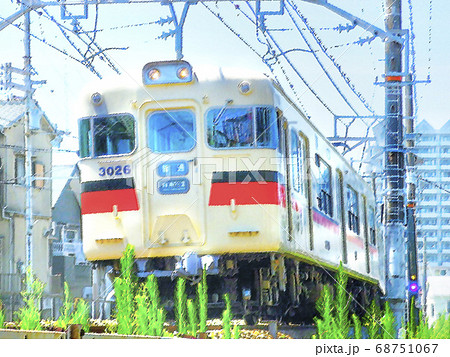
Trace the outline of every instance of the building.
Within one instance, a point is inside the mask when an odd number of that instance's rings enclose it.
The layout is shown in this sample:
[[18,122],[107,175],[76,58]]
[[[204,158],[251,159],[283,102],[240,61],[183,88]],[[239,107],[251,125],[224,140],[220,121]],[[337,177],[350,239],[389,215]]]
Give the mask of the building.
[[[0,298],[5,302],[5,294],[16,294],[21,288],[21,276],[24,272],[26,257],[26,229],[25,214],[26,198],[25,175],[25,147],[24,122],[26,107],[24,99],[12,99],[7,101],[0,101],[0,247]],[[33,238],[32,269],[39,279],[45,283],[47,293],[51,288],[52,284],[50,244],[49,234],[51,225],[51,206],[52,198],[51,181],[52,155],[52,142],[57,136],[57,131],[40,108],[37,102],[33,102],[33,109],[30,114],[30,119],[33,175],[32,201],[33,219]]]
[[71,295],[75,297],[82,297],[86,291],[91,285],[91,264],[87,262],[83,253],[81,234],[80,186],[79,171],[76,165],[71,174],[52,209],[52,275],[60,277],[60,287],[62,290],[64,280],[68,283],[71,290]]
[[427,298],[427,315],[429,318],[429,323],[431,324],[437,320],[441,314],[450,314],[450,276],[430,276],[427,280],[428,289]]
[[419,158],[419,162],[416,168],[417,186],[416,194],[417,200],[416,222],[419,270],[423,272],[423,265],[427,265],[427,276],[450,276],[450,120],[439,129],[435,129],[426,121],[422,121],[416,127],[416,147],[415,151]]

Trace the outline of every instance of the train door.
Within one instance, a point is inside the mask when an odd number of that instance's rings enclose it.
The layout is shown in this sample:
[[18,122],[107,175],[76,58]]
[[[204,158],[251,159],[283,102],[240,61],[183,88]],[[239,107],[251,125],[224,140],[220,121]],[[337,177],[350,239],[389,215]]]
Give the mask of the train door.
[[312,182],[311,159],[311,153],[309,140],[307,136],[300,132],[300,136],[302,139],[304,144],[305,160],[305,190],[307,202],[307,210],[308,218],[307,218],[309,229],[309,249],[312,250],[314,249],[314,241],[313,218],[313,209],[312,186]]
[[288,124],[287,119],[283,117],[281,111],[278,114],[278,124],[280,136],[280,147],[282,160],[281,167],[282,165],[283,175],[285,178],[285,190],[287,227],[288,228],[287,232],[282,232],[282,234],[286,233],[288,242],[293,240],[293,230],[292,209],[291,190],[292,184],[290,174],[289,175],[290,170],[289,139]]
[[340,227],[340,231],[342,246],[342,260],[345,265],[348,261],[347,252],[347,248],[346,225],[346,219],[345,221],[346,214],[344,196],[344,182],[343,173],[339,170],[337,170],[337,178],[338,182],[337,187],[337,195],[338,211]]
[[290,171],[292,187],[291,194],[293,222],[293,233],[298,247],[304,249],[308,249],[309,245],[309,232],[308,211],[307,188],[305,169],[305,143],[303,137],[298,135],[295,130],[291,130],[290,141]]
[[[145,115],[146,142],[152,154],[147,171],[147,197],[148,237],[147,247],[158,248],[176,247],[197,246],[202,244],[205,236],[204,223],[204,199],[201,187],[195,176],[199,146],[197,142],[198,138],[200,108],[193,102],[187,100],[178,102],[179,106],[175,107],[162,101],[151,107],[146,108]],[[159,250],[153,249],[157,254]],[[172,250],[170,254],[175,254]]]
[[369,229],[368,218],[367,201],[366,196],[362,196],[363,200],[363,212],[364,232],[364,244],[366,260],[366,272],[370,274],[370,261],[369,240]]

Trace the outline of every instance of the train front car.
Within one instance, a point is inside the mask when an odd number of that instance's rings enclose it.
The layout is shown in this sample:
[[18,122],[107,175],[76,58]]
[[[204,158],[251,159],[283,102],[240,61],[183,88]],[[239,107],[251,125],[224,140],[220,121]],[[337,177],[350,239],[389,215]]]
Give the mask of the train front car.
[[[347,183],[364,194],[364,205],[374,207],[373,198],[363,182],[271,80],[262,75],[252,75],[220,70],[198,77],[186,61],[165,61],[146,64],[143,69],[141,84],[133,81],[109,83],[89,89],[79,109],[80,153],[82,231],[85,256],[100,269],[108,265],[115,266],[127,244],[135,246],[137,275],[143,278],[150,274],[158,276],[163,296],[170,300],[173,293],[173,277],[181,276],[196,281],[203,268],[207,270],[210,302],[221,309],[222,297],[225,292],[251,323],[258,316],[274,318],[290,316],[298,320],[308,318],[319,286],[326,282],[327,268],[335,269],[342,259],[355,277],[377,283],[377,259],[368,260],[373,248],[363,238],[354,237],[355,253],[364,256],[357,262],[347,258],[347,250],[353,249],[347,223],[344,205],[351,201]],[[330,190],[317,181],[324,177],[320,164],[321,157],[332,160],[332,168],[340,173],[342,181],[339,185],[334,172]],[[362,229],[372,234],[367,223]],[[354,228],[356,218],[349,215]],[[304,146],[311,141],[311,148]]]

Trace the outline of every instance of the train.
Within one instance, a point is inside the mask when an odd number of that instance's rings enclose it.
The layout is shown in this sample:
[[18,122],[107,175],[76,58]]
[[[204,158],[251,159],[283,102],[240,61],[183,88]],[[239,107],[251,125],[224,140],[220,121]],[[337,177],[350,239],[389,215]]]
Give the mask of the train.
[[251,324],[260,318],[307,322],[313,318],[315,302],[323,286],[332,283],[336,269],[341,262],[350,278],[349,289],[355,298],[355,309],[384,291],[380,265],[383,254],[377,219],[374,189],[352,167],[272,78],[264,74],[230,68],[205,69],[201,67],[194,69],[187,60],[148,62],[143,68],[140,80],[127,78],[96,82],[88,86],[81,96],[76,113],[78,119],[81,192],[82,238],[85,257],[94,264],[100,282],[107,266],[117,274],[119,269],[118,262],[128,243],[134,246],[136,256],[135,273],[142,279],[153,273],[158,279],[162,293],[170,304],[170,293],[175,277],[182,277],[195,283],[206,269],[209,301],[212,309],[223,305],[223,294],[228,294],[235,309]]

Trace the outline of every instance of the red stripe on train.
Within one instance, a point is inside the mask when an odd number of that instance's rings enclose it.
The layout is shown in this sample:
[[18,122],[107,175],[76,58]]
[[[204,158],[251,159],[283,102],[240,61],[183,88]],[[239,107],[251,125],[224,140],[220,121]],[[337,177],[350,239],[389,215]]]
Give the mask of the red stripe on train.
[[117,211],[129,211],[138,210],[139,208],[137,197],[135,189],[123,189],[121,190],[111,190],[101,191],[85,192],[81,193],[81,214],[87,214],[111,212],[113,211],[113,206],[117,205]]
[[234,199],[236,205],[246,205],[269,204],[286,206],[285,191],[285,187],[277,182],[240,182],[236,183],[220,182],[211,184],[211,191],[209,201],[209,206],[219,206],[230,205],[231,199]]
[[313,213],[313,221],[318,224],[326,228],[335,232],[335,233],[339,233],[339,225],[329,218],[320,212],[314,210]]

